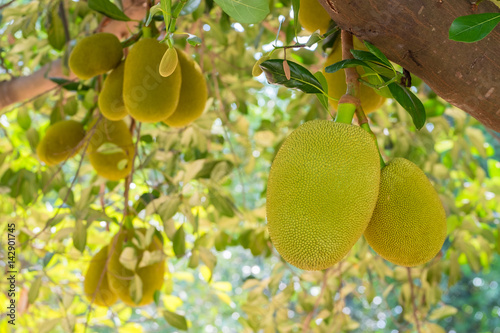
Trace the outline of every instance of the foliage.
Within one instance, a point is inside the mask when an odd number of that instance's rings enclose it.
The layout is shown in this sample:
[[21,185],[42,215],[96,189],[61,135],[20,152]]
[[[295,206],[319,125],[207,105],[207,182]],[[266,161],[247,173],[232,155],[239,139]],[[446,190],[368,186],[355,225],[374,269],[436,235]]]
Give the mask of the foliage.
[[[80,82],[52,77],[58,88],[0,112],[1,257],[7,258],[5,240],[9,232],[16,234],[17,306],[16,332],[113,332],[173,332],[183,328],[193,332],[276,332],[302,332],[311,327],[314,332],[343,332],[412,331],[416,328],[412,305],[414,299],[421,331],[440,332],[439,326],[450,332],[499,332],[500,310],[498,285],[500,265],[500,147],[498,134],[487,130],[474,119],[442,100],[415,76],[411,87],[398,86],[390,91],[395,96],[369,118],[384,158],[405,157],[424,170],[439,194],[447,213],[448,237],[441,253],[430,263],[411,269],[411,285],[406,268],[390,265],[372,251],[362,237],[341,264],[320,272],[301,271],[283,262],[270,243],[265,221],[265,194],[270,165],[282,141],[305,120],[332,118],[319,98],[312,94],[265,83],[265,74],[253,79],[252,69],[256,60],[272,51],[271,61],[262,63],[262,68],[283,64],[285,44],[306,43],[310,34],[299,30],[290,1],[190,0],[179,13],[171,42],[195,56],[205,74],[210,94],[204,115],[188,127],[177,129],[158,123],[137,125],[134,131],[137,154],[132,182],[107,181],[97,176],[84,153],[51,168],[38,161],[35,148],[51,123],[68,118],[83,122],[96,110],[100,78]],[[73,42],[98,30],[104,14],[118,20],[128,20],[116,1],[17,0],[1,11],[0,81],[31,73],[60,57],[66,69]],[[118,231],[121,223],[142,227],[154,226],[163,236],[168,265],[163,288],[153,305],[135,309],[119,302],[109,309],[90,305],[83,292],[83,275],[91,259]],[[326,57],[321,46],[332,42],[327,38],[316,38],[306,47],[285,49],[289,70],[312,73],[320,70]],[[412,96],[416,96],[426,110],[419,122],[395,101],[414,105],[415,112],[424,112]],[[160,31],[166,17],[161,10],[149,18]],[[0,317],[0,332],[9,332],[8,317]],[[311,77],[312,87],[323,86],[321,78]],[[7,290],[7,279],[0,280],[0,289]],[[2,306],[9,301],[3,291],[0,296]],[[371,64],[362,53],[356,59]],[[239,8],[251,2],[246,14]],[[389,81],[402,75],[398,71]]]

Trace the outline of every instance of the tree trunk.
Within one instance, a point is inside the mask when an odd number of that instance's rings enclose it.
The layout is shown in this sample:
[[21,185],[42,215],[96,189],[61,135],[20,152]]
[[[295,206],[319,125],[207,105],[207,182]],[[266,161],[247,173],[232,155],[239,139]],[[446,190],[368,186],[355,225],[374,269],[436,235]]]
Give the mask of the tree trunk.
[[[41,68],[29,76],[16,77],[8,81],[0,82],[0,110],[12,104],[35,97],[56,88],[57,84],[47,78],[50,77],[60,77],[74,80],[75,76],[72,72],[67,77],[63,72],[61,60],[59,59],[41,67]],[[131,22],[115,21],[105,18],[102,23],[101,30],[104,32],[112,33],[121,39],[127,36],[137,23],[132,21]],[[146,11],[145,0],[123,0],[124,11],[131,19],[136,20],[143,19]]]
[[468,113],[493,130],[500,131],[500,27],[495,28],[493,32],[481,41],[474,43],[464,43],[448,40],[448,30],[454,19],[460,16],[489,12],[499,12],[499,8],[488,1],[481,2],[480,6],[473,6],[468,0],[319,0],[333,19],[341,28],[349,31],[358,37],[375,45],[391,60],[423,79],[440,97]]

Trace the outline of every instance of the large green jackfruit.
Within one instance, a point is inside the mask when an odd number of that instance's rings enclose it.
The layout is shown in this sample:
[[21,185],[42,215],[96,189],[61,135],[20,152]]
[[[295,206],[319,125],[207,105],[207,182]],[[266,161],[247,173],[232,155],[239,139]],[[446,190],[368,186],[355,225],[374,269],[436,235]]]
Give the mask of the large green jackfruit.
[[40,160],[49,166],[57,164],[77,154],[83,145],[81,143],[85,136],[85,131],[81,123],[73,120],[63,120],[51,125],[47,130],[45,135],[37,146],[37,154]]
[[395,158],[383,168],[381,173],[379,197],[373,215],[364,235],[370,246],[383,258],[395,264],[410,267],[426,263],[436,256],[445,241],[447,231],[446,216],[444,209],[437,193],[421,169],[410,161],[403,158]]
[[103,74],[118,66],[123,56],[123,51],[119,40],[115,35],[108,33],[98,33],[84,38],[77,43],[71,53],[69,60],[69,66],[72,72],[79,78],[83,80],[89,79],[97,75]]
[[305,123],[292,132],[284,142],[273,161],[268,181],[266,209],[268,228],[272,243],[283,258],[291,264],[299,268],[309,270],[321,270],[330,267],[341,260],[349,251],[363,233],[370,219],[377,200],[380,177],[380,163],[378,150],[372,137],[361,128],[353,125],[322,120],[313,120]]
[[124,61],[119,66],[114,69],[108,76],[104,82],[102,90],[99,95],[98,101],[99,109],[103,116],[110,120],[118,121],[124,118],[128,114],[125,107],[123,99],[123,91]]
[[124,178],[130,174],[132,167],[135,149],[133,142],[132,137],[126,124],[123,120],[117,121],[113,121],[103,118],[96,126],[94,121],[94,123],[90,125],[89,134],[93,127],[95,127],[88,149],[88,155],[91,163],[97,174],[109,180],[117,181]]
[[88,267],[84,280],[84,291],[86,298],[90,301],[94,300],[94,304],[101,306],[110,306],[116,302],[118,298],[109,288],[107,272],[103,273],[107,260],[109,246],[105,246],[93,257]]
[[[139,249],[132,245],[132,240],[138,232],[144,239],[145,229],[130,229],[123,231],[115,236],[116,240],[116,246],[112,254],[109,265],[108,276],[110,289],[125,303],[131,306],[142,306],[153,302],[155,291],[161,290],[164,281],[165,265],[165,259],[161,258],[159,261],[143,267],[139,267],[144,255],[145,250]],[[134,266],[134,270],[129,269],[120,263],[120,258],[125,246],[132,246],[137,260]],[[131,285],[134,279],[134,274],[140,278],[142,287],[140,300],[136,303],[131,296]],[[156,251],[162,251],[163,245],[159,238],[154,235],[151,243],[146,249],[150,254]],[[111,243],[115,242],[114,238]]]
[[206,82],[200,67],[194,60],[181,50],[177,48],[178,59],[182,77],[182,81],[179,101],[175,112],[164,121],[167,125],[175,127],[182,127],[187,125],[201,116],[205,108],[208,92]]
[[123,94],[125,106],[130,115],[135,119],[142,122],[156,122],[164,120],[174,113],[178,104],[182,79],[180,66],[178,66],[170,76],[166,77],[161,76],[159,72],[159,65],[163,56],[168,48],[166,44],[161,43],[152,38],[147,38],[141,40],[134,45],[127,56],[125,63]]

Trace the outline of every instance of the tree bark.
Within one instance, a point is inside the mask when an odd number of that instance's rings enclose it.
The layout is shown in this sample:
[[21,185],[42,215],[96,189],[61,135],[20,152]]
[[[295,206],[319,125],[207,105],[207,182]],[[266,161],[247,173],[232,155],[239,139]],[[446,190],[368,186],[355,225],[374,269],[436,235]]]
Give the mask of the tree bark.
[[[61,60],[59,59],[40,67],[41,68],[30,75],[19,77],[15,77],[8,81],[0,82],[0,110],[12,104],[35,97],[56,88],[57,84],[47,78],[50,77],[57,77],[69,79],[74,79],[76,76],[72,73],[64,75]],[[127,36],[137,23],[132,21],[128,22],[116,21],[105,18],[101,24],[101,31],[115,34],[118,38],[122,39]],[[139,20],[143,19],[146,11],[145,0],[124,0],[123,3],[125,13],[133,20]]]
[[343,29],[351,32],[358,37],[375,45],[391,60],[423,79],[440,97],[468,113],[486,126],[496,131],[500,131],[500,27],[496,27],[493,32],[481,41],[474,43],[464,43],[448,40],[448,30],[455,18],[466,15],[489,12],[500,12],[499,8],[488,1],[481,2],[479,6],[472,5],[468,0],[319,0],[335,22]]

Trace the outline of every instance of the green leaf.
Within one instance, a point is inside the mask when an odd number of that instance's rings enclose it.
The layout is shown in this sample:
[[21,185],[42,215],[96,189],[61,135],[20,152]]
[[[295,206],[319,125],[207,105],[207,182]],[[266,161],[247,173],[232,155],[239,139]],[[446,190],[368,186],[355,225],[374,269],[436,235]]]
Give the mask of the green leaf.
[[181,225],[175,234],[173,240],[173,246],[174,252],[177,258],[184,256],[186,248],[185,245],[185,232],[183,226],[184,225]]
[[167,310],[164,310],[163,315],[166,321],[172,326],[178,329],[185,331],[188,329],[187,322],[184,316],[171,312]]
[[269,0],[214,0],[228,15],[240,23],[254,24],[262,21],[269,13]]
[[341,61],[340,61],[331,65],[326,67],[325,70],[326,73],[334,73],[341,69],[354,67],[361,66],[371,69],[372,69],[367,63],[361,60],[355,59],[346,59]]
[[234,217],[234,213],[233,206],[230,200],[226,197],[222,195],[215,189],[211,188],[210,190],[209,188],[209,197],[210,201],[218,212],[222,215],[230,217]]
[[149,15],[147,20],[145,24],[145,26],[149,26],[155,14],[156,15],[158,13],[162,13],[163,15],[163,11],[161,7],[161,3],[158,3],[150,8]]
[[385,55],[376,47],[372,44],[366,41],[364,41],[365,46],[367,47],[370,52],[371,53],[377,57],[383,64],[390,68],[394,67],[392,65]]
[[33,152],[35,152],[40,139],[38,131],[35,128],[31,127],[26,131],[26,136]]
[[136,269],[138,257],[135,248],[132,246],[126,246],[122,251],[119,258],[119,261],[122,266],[131,271],[135,271]]
[[397,83],[391,83],[388,87],[395,100],[410,114],[417,129],[421,129],[425,123],[426,117],[425,109],[421,101],[407,88]]
[[143,296],[143,284],[142,280],[138,274],[134,274],[134,278],[132,280],[130,284],[129,291],[129,293],[133,301],[137,304],[142,300]]
[[78,110],[78,102],[75,97],[72,97],[67,100],[63,107],[64,113],[69,116],[72,116],[76,114]]
[[83,222],[79,219],[75,221],[75,226],[73,234],[73,243],[76,249],[83,253],[85,249],[86,242],[87,236],[87,229]]
[[50,19],[49,26],[47,31],[49,44],[55,49],[59,51],[63,49],[66,43],[66,38],[63,23],[56,9],[54,9],[49,17]]
[[87,86],[83,85],[81,85],[81,87],[79,82],[74,82],[71,80],[69,80],[62,78],[49,77],[49,79],[60,86],[64,89],[70,91],[85,91],[91,89]]
[[[182,9],[180,13],[181,16],[187,15],[192,13],[198,8],[201,3],[201,0],[188,0]],[[180,3],[176,4],[179,5]]]
[[29,304],[33,304],[38,296],[39,295],[39,291],[42,284],[42,277],[40,276],[38,276],[32,283],[28,293],[28,300]]
[[197,46],[202,44],[202,39],[200,37],[193,35],[191,35],[191,36],[187,38],[187,42],[191,45],[193,46]]
[[271,59],[263,62],[260,66],[264,72],[269,83],[274,84],[284,85],[285,87],[298,89],[306,93],[322,93],[322,88],[321,84],[312,73],[302,66],[296,63],[289,61],[287,61],[290,68],[290,73],[291,77],[290,80],[287,79],[283,68],[283,64],[284,60],[280,59]]
[[453,315],[457,313],[457,309],[452,306],[446,305],[440,308],[433,310],[429,317],[429,320],[437,320],[445,318]]
[[[328,83],[322,71],[317,71],[314,75],[314,76],[321,84],[323,88],[323,91],[327,92],[328,90]],[[328,109],[328,97],[321,93],[315,94],[322,105],[327,111]]]
[[456,41],[470,43],[478,41],[487,36],[497,25],[500,21],[500,13],[484,13],[482,14],[476,14],[458,17],[452,23],[449,30],[449,39]]
[[28,109],[26,108],[21,108],[18,110],[17,117],[17,121],[19,125],[23,130],[27,130],[30,128],[31,124],[31,120]]
[[88,3],[89,8],[90,8],[112,19],[122,21],[131,21],[131,19],[126,15],[114,4],[107,0],[89,0]]
[[96,151],[97,152],[104,155],[108,155],[118,153],[125,153],[125,150],[121,147],[113,143],[109,142],[106,142],[101,145],[101,147],[100,145]]
[[323,38],[322,39],[321,35],[316,32],[312,34],[306,43],[307,46],[310,47],[315,44],[322,40]]
[[351,52],[355,59],[356,59],[367,62],[371,62],[380,66],[388,69],[392,69],[392,65],[389,63],[387,59],[384,60],[388,62],[386,63],[382,60],[376,55],[372,54],[371,52],[359,50],[351,50]]

